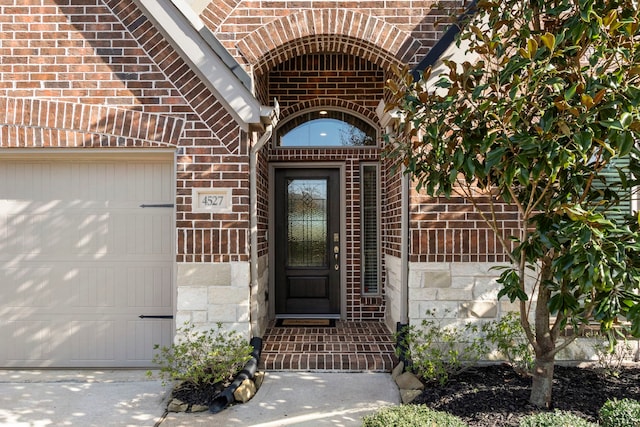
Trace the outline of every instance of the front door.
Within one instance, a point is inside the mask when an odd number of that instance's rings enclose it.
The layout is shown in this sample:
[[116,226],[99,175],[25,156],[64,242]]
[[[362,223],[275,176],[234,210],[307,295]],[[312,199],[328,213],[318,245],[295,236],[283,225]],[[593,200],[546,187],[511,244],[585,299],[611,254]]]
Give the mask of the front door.
[[275,313],[279,317],[308,315],[340,315],[340,196],[339,169],[276,169],[275,174]]

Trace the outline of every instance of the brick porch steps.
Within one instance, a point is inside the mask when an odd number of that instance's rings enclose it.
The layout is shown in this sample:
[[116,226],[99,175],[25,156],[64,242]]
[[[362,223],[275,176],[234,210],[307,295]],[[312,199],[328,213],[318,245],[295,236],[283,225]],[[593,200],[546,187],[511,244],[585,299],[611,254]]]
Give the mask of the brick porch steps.
[[383,323],[375,321],[352,322],[338,320],[335,327],[275,327],[272,321],[263,337],[263,344],[260,362],[260,369],[268,371],[284,371],[288,370],[301,371],[390,372],[397,362],[394,352],[395,345],[392,335]]

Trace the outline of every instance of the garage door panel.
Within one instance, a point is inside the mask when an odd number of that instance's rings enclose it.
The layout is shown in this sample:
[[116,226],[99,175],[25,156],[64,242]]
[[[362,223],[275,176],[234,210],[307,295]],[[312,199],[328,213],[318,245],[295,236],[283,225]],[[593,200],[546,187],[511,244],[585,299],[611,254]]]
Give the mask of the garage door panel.
[[156,319],[146,320],[123,315],[104,315],[92,313],[74,314],[75,320],[69,320],[68,316],[35,314],[29,319],[18,319],[1,322],[0,339],[13,344],[0,346],[0,359],[5,367],[114,367],[118,366],[135,367],[148,367],[154,353],[154,345],[167,346],[171,344],[173,323],[171,319]]
[[7,260],[22,255],[49,257],[76,255],[76,256],[89,255],[95,257],[112,256],[116,258],[131,255],[150,256],[164,255],[166,260],[172,260],[173,254],[171,229],[173,220],[165,211],[172,209],[145,209],[138,206],[131,209],[110,209],[109,213],[99,212],[77,212],[77,209],[69,208],[65,211],[54,211],[47,214],[5,214],[0,217],[0,234],[3,238],[0,244],[0,259]]
[[145,267],[132,262],[124,263],[119,262],[103,263],[97,267],[94,263],[57,263],[48,267],[42,267],[35,261],[21,267],[3,268],[0,277],[3,285],[0,291],[0,314],[9,318],[25,315],[24,309],[32,308],[42,314],[54,314],[59,312],[61,306],[65,306],[65,313],[70,314],[96,313],[100,314],[113,313],[124,313],[137,317],[150,309],[161,311],[163,315],[171,315],[173,296],[172,287],[172,267],[163,263],[146,263]]
[[134,267],[127,268],[127,280],[123,294],[128,295],[127,306],[133,309],[161,309],[171,303],[172,299],[172,295],[170,291],[171,272],[170,268]]
[[152,359],[157,350],[153,350],[155,345],[164,346],[169,346],[173,343],[171,339],[167,339],[172,333],[173,323],[171,319],[152,319],[150,320],[131,321],[127,322],[127,333],[128,345],[126,346],[127,352],[126,358],[134,363],[134,361],[144,361]]
[[17,267],[6,267],[0,270],[0,283],[4,285],[0,288],[0,316],[11,314],[11,309],[18,308],[22,309],[30,307],[41,309],[45,308],[52,303],[54,295],[50,282],[53,275],[52,268],[48,267],[32,266],[31,268]]
[[113,366],[117,363],[132,367],[147,367],[154,353],[154,345],[167,346],[171,344],[172,324],[171,319],[137,320],[137,321],[104,317],[96,319],[87,317],[72,321],[64,320],[16,320],[3,323],[0,335],[3,340],[11,339],[21,345],[1,346],[0,355],[6,367],[51,367]]
[[98,361],[105,362],[113,362],[116,358],[116,352],[119,346],[117,342],[117,337],[119,334],[117,322],[110,318],[99,320],[90,320],[88,319],[69,322],[66,328],[68,328],[69,346],[71,349],[71,354],[70,361],[80,365]]
[[1,323],[2,327],[0,333],[3,342],[12,344],[0,347],[0,358],[4,361],[6,366],[19,366],[23,364],[28,367],[30,363],[23,363],[26,361],[34,362],[38,365],[46,364],[52,355],[51,346],[51,324],[49,319],[45,320],[37,320],[12,320]]
[[106,267],[94,267],[80,268],[72,271],[68,280],[70,293],[69,304],[75,308],[86,308],[92,310],[100,308],[114,308],[118,307],[116,299],[116,266],[110,268]]
[[154,344],[171,345],[173,322],[169,319],[141,320],[140,315],[173,315],[174,209],[139,207],[147,203],[173,204],[173,168],[170,161],[128,161],[124,156],[122,160],[105,162],[87,161],[0,162],[0,338],[3,343],[10,342],[10,346],[0,346],[0,366],[17,367],[137,367],[150,366]]

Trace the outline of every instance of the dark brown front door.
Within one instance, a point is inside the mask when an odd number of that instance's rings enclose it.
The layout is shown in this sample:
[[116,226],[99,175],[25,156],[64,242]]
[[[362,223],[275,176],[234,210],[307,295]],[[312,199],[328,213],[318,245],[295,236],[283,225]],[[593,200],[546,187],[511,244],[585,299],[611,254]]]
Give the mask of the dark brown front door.
[[340,186],[338,169],[276,169],[275,176],[275,292],[276,315],[282,316],[293,315],[338,315],[340,311]]

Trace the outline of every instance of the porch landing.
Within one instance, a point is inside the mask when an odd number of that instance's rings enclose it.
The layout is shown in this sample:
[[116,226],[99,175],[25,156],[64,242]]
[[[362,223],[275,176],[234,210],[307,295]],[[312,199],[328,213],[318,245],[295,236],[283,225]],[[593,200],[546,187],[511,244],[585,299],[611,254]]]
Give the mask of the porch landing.
[[275,327],[275,321],[271,322],[265,333],[260,361],[260,369],[268,371],[299,371],[390,372],[397,363],[397,359],[394,353],[395,346],[393,336],[382,322],[372,321],[346,321],[336,320],[336,327]]

